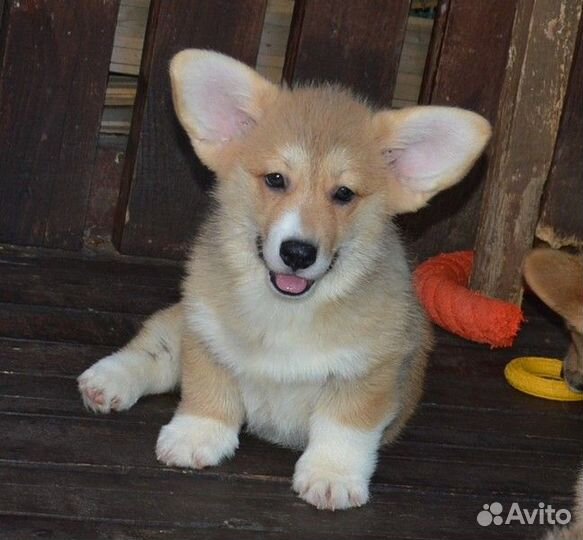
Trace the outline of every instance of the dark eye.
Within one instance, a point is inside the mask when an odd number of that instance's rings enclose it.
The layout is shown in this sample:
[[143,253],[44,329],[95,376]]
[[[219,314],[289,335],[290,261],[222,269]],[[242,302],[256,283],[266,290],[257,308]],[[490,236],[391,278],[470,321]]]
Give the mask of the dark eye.
[[333,195],[333,200],[341,204],[346,204],[350,202],[354,198],[355,194],[352,190],[344,186],[340,186]]
[[272,189],[285,189],[285,179],[283,175],[279,173],[270,173],[265,175],[265,181],[266,185]]

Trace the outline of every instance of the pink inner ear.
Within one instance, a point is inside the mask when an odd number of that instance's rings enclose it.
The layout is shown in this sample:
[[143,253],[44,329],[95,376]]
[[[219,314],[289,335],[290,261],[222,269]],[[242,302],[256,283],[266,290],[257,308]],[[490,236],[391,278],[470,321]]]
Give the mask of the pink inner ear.
[[207,119],[209,130],[213,135],[214,142],[226,142],[240,136],[250,127],[253,122],[250,116],[236,107],[228,96],[220,95],[213,97],[209,104],[209,118]]
[[244,109],[249,106],[250,99],[246,85],[247,81],[238,78],[229,73],[217,71],[214,75],[206,80],[202,79],[195,80],[191,86],[190,101],[194,116],[197,120],[200,138],[212,143],[225,143],[242,135],[254,123],[252,118]]
[[455,158],[459,158],[460,140],[452,130],[433,122],[412,130],[404,136],[398,147],[385,151],[385,155],[396,173],[398,180],[414,191],[423,192],[430,192],[438,188],[440,177],[448,168],[458,165]]

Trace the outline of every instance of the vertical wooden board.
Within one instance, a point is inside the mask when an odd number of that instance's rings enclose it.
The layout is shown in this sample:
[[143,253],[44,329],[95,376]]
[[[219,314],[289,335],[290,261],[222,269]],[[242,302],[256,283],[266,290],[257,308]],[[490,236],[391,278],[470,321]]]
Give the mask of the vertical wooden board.
[[555,248],[570,246],[583,248],[583,75],[583,23],[580,22],[579,33],[560,127],[549,177],[545,186],[541,215],[536,232],[537,236]]
[[480,210],[480,217],[476,240],[476,254],[469,287],[488,296],[519,304],[522,299],[522,280],[521,269],[524,257],[533,243],[544,185],[550,170],[574,53],[583,0],[524,0],[519,3],[511,43],[512,53],[503,84],[497,120],[497,130],[493,138],[492,150]]
[[10,0],[5,3],[0,36],[1,69],[0,74],[0,242],[62,248],[75,250],[81,247],[90,181],[104,99],[119,0],[90,0],[67,3],[56,0]]
[[284,69],[284,77],[290,84],[304,81],[338,81],[363,94],[374,104],[388,106],[392,100],[402,46],[405,34],[409,4],[409,0],[361,0],[357,2],[348,2],[344,0],[297,0],[296,3]]
[[169,61],[174,54],[185,48],[206,48],[220,51],[253,65],[257,55],[267,0],[152,0],[138,92],[123,178],[122,191],[118,208],[114,238],[121,251],[130,254],[160,257],[179,258],[183,256],[198,226],[204,218],[209,201],[206,193],[212,180],[211,175],[197,159],[186,136],[175,117],[168,74]]
[[[441,0],[438,9],[438,17],[434,30],[425,72],[421,98],[423,104],[443,105],[467,108],[483,115],[493,123],[496,118],[499,97],[503,81],[517,0],[490,0],[486,2],[469,2],[461,0]],[[476,232],[483,183],[488,159],[486,154],[460,184],[435,197],[427,207],[414,214],[401,217],[400,221],[411,244],[416,258],[421,260],[441,252],[473,248]]]
[[88,207],[86,216],[84,236],[84,247],[96,251],[114,251],[111,240],[116,205],[119,194],[120,185],[125,153],[125,145],[122,137],[107,137],[103,136],[100,140],[97,151],[92,178]]

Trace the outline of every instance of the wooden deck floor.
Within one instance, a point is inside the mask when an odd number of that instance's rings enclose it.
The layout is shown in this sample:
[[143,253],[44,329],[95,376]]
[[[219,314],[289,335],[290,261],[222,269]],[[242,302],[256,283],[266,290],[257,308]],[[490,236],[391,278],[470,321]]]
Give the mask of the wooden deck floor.
[[424,539],[540,538],[543,526],[478,526],[475,517],[484,504],[499,501],[506,511],[513,501],[530,510],[540,502],[570,508],[573,482],[583,443],[583,405],[549,402],[525,396],[509,388],[502,377],[503,365],[519,354],[562,354],[567,340],[560,324],[536,302],[529,307],[529,321],[513,351],[494,351],[438,333],[438,346],[431,360],[424,402],[399,443],[383,450],[372,486],[372,502],[362,509],[323,514],[296,499],[289,486],[297,454],[243,435],[237,457],[217,468],[198,472],[162,467],[153,457],[158,429],[171,418],[177,396],[162,396],[143,399],[130,412],[98,417],[83,410],[74,379],[82,370],[126,340],[148,313],[175,300],[181,272],[177,266],[128,262],[90,261],[0,249],[0,539],[186,539],[190,538],[285,539],[309,538]]

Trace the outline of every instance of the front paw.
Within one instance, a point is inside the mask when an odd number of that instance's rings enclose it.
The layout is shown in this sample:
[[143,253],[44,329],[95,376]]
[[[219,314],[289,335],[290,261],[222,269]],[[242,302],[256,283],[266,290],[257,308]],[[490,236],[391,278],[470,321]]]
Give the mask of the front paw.
[[139,398],[141,394],[141,389],[138,381],[127,367],[127,353],[118,352],[101,360],[89,368],[78,377],[78,385],[85,407],[95,412],[104,413],[129,409]]
[[331,511],[363,506],[367,502],[369,497],[368,480],[365,476],[355,471],[326,459],[325,456],[311,456],[306,453],[300,459],[297,464],[293,480],[293,488],[302,499],[320,509],[333,510]]
[[222,460],[233,455],[238,446],[238,431],[217,420],[190,415],[181,414],[174,417],[171,422],[162,428],[159,435],[156,449],[157,459],[166,465],[199,469],[217,465]]

